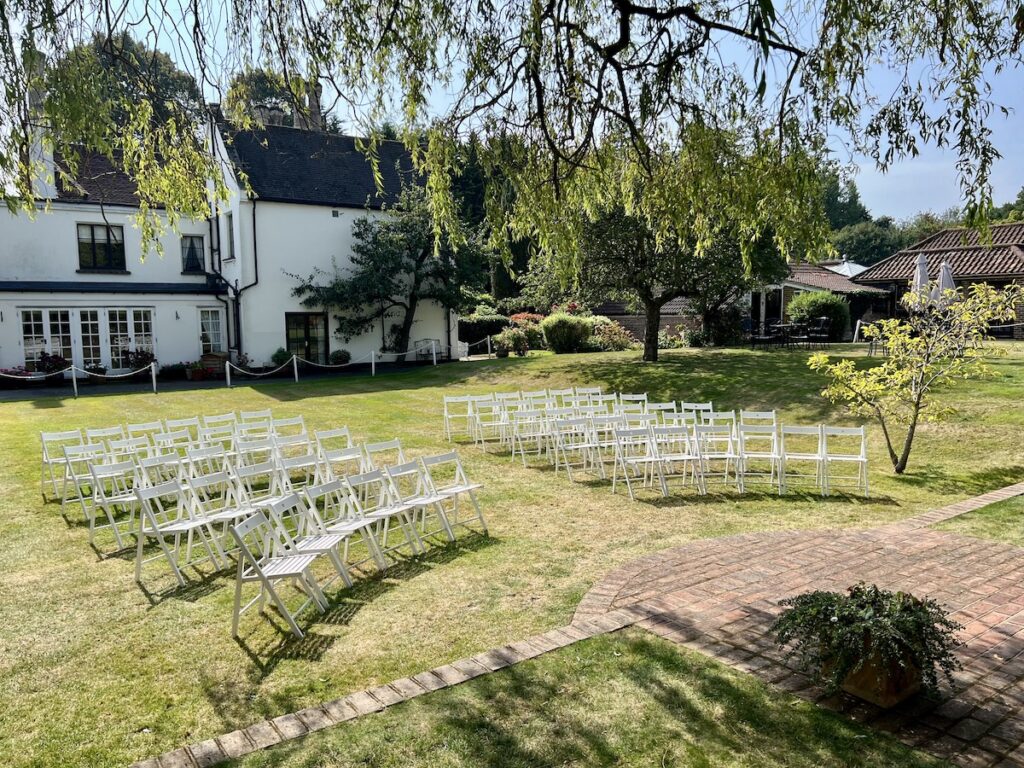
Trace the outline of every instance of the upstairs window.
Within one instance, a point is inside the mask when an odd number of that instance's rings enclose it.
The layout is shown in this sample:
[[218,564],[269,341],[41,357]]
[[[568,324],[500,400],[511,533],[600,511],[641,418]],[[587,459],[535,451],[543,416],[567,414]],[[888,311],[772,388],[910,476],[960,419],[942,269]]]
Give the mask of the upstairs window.
[[123,233],[123,227],[98,224],[79,224],[77,228],[78,236],[79,268],[84,271],[126,271],[126,266]]
[[205,261],[204,254],[204,245],[202,236],[190,235],[186,235],[181,237],[182,268],[182,272],[188,274],[203,274]]
[[226,260],[233,260],[235,257],[235,245],[233,221],[233,214],[229,212],[226,216],[227,246],[227,253]]

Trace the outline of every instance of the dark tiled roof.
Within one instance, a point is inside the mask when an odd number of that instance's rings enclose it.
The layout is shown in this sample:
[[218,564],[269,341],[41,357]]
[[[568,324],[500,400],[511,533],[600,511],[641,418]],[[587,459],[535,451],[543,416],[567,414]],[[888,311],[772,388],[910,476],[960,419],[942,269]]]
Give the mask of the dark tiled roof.
[[130,294],[221,294],[226,292],[225,287],[208,283],[191,282],[175,283],[96,282],[82,280],[74,281],[0,281],[0,291],[43,293],[107,293]]
[[828,291],[839,294],[862,293],[883,293],[883,291],[869,286],[859,285],[843,275],[820,266],[806,263],[795,262],[789,265],[789,274],[787,281],[811,288]]
[[403,181],[412,180],[412,165],[410,155],[400,142],[383,142],[378,148],[379,166],[383,181],[384,196],[378,196],[371,163],[358,147],[354,137],[268,124],[263,130],[233,131],[222,127],[233,159],[239,170],[247,174],[249,183],[260,200],[325,205],[341,207],[378,207],[397,198]]
[[[62,178],[60,173],[56,174],[57,199],[63,202],[77,202],[138,207],[137,186],[118,165],[102,154],[82,150],[74,179],[69,181]],[[67,168],[65,159],[58,155],[53,159],[58,168]]]
[[912,280],[919,254],[923,253],[927,258],[929,277],[936,278],[942,261],[948,261],[955,279],[1008,279],[1024,277],[1024,223],[993,224],[990,229],[991,244],[982,244],[978,231],[961,228],[953,228],[941,231],[879,262],[854,278],[858,282],[903,282]]
[[[612,317],[617,316],[629,316],[634,315],[639,316],[643,313],[638,310],[634,311],[625,302],[608,300],[597,305],[593,310],[594,314]],[[685,313],[689,305],[689,299],[681,297],[668,301],[661,309],[661,315],[680,315]]]

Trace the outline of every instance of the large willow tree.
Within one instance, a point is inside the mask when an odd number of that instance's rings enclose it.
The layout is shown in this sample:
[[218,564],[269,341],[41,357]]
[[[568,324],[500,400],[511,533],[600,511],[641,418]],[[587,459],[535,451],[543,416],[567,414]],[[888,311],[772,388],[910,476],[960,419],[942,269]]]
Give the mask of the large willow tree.
[[[472,132],[480,138],[482,167],[496,182],[488,186],[487,207],[497,245],[526,236],[552,253],[567,277],[578,263],[576,216],[620,203],[666,238],[678,230],[696,233],[698,245],[713,242],[725,221],[736,222],[744,255],[769,232],[784,253],[795,243],[825,244],[817,167],[829,137],[836,136],[886,166],[930,142],[954,147],[967,220],[982,223],[991,204],[989,176],[996,154],[988,124],[998,110],[987,83],[992,74],[1020,64],[1024,11],[1020,2],[971,0],[825,0],[812,4],[766,0],[705,0],[701,2],[606,0],[206,0],[0,0],[0,167],[10,208],[32,206],[30,179],[41,170],[32,137],[42,128],[59,151],[77,143],[120,158],[139,186],[147,235],[158,220],[149,207],[162,204],[171,218],[206,214],[205,178],[218,174],[189,104],[155,103],[157,90],[146,85],[147,67],[117,46],[126,31],[152,49],[166,50],[195,77],[207,98],[215,98],[233,73],[259,67],[282,73],[299,110],[312,77],[326,84],[328,107],[363,126],[400,114],[406,139],[427,176],[434,222],[442,228],[457,215],[450,191],[456,142]],[[103,68],[78,45],[97,36],[108,43],[110,56],[123,56],[138,97],[112,104]],[[865,76],[876,67],[891,71],[894,83],[876,93]],[[738,137],[743,154],[724,158],[716,136]]]

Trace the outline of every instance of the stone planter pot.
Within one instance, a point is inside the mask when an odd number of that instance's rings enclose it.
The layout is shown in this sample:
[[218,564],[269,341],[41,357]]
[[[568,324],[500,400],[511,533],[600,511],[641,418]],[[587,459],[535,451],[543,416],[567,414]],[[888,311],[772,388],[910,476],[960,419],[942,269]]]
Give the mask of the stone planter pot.
[[[884,663],[877,652],[872,652],[860,668],[849,674],[841,685],[842,690],[851,695],[885,709],[891,708],[905,701],[920,691],[922,684],[921,672],[906,659],[902,666],[896,662]],[[827,663],[824,670],[827,676],[829,671]]]
[[509,350],[503,349],[498,349],[494,351],[497,358],[509,358]]

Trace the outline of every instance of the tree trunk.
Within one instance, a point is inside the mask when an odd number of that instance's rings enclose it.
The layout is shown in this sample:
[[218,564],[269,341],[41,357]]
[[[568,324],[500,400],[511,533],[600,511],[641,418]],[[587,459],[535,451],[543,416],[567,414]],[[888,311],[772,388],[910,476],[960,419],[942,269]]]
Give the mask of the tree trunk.
[[645,326],[643,360],[649,362],[658,362],[658,339],[660,327],[660,315],[661,305],[655,302],[649,301],[644,302],[645,320]]
[[418,303],[418,295],[414,293],[409,297],[402,323],[394,339],[395,351],[400,352],[408,351],[412,326],[415,319],[415,315]]
[[896,474],[903,474],[907,466],[915,434],[918,417],[916,409],[908,429],[901,454],[898,459],[894,464],[894,470]]

